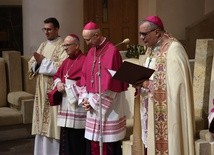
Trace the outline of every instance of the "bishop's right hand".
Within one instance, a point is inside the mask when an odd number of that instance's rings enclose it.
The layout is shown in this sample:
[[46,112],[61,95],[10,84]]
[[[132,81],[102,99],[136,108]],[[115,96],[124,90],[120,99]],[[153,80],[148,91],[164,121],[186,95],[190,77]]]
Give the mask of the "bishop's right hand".
[[142,88],[148,89],[149,84],[149,80],[147,80],[143,79],[145,80],[141,80],[137,82],[135,83],[137,84],[131,85],[135,88],[139,88],[144,87]]
[[142,94],[141,93],[141,88],[148,89],[149,89],[149,85],[150,81],[148,80],[141,80],[137,82],[136,83],[136,84],[132,86],[136,89],[135,96]]

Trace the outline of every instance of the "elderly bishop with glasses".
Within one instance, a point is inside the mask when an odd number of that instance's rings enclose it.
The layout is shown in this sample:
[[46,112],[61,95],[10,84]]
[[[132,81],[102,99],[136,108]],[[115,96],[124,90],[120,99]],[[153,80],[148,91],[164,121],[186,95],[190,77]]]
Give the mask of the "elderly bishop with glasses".
[[81,74],[82,64],[84,63],[85,57],[84,53],[80,49],[80,41],[78,36],[74,34],[70,34],[64,39],[63,46],[69,57],[63,61],[62,65],[59,68],[57,72],[54,76],[54,85],[59,92],[63,94],[62,101],[59,106],[59,109],[57,117],[57,125],[61,127],[60,142],[60,150],[59,155],[85,155],[86,143],[86,139],[84,138],[85,128],[86,111],[82,107],[78,105],[78,87],[80,83],[81,78]]
[[145,81],[139,81],[135,86],[138,91],[138,95],[141,95],[141,113],[142,135],[142,140],[144,144],[146,153],[149,155],[155,155],[159,154],[164,155],[194,155],[194,131],[195,127],[194,122],[194,114],[192,82],[191,73],[187,54],[185,49],[179,41],[169,35],[165,30],[161,19],[157,16],[149,16],[141,22],[139,26],[140,38],[148,48],[145,61],[143,62],[144,66],[155,70],[151,78]]

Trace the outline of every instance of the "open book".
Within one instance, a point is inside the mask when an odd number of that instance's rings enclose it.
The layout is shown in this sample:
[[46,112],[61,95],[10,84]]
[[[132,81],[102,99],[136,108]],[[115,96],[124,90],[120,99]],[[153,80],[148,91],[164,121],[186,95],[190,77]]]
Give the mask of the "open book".
[[150,77],[154,72],[154,70],[149,68],[132,63],[126,61],[125,60],[121,66],[118,71],[116,71],[108,69],[109,73],[112,75],[113,79],[115,79],[135,85],[138,81],[144,80],[148,80]]

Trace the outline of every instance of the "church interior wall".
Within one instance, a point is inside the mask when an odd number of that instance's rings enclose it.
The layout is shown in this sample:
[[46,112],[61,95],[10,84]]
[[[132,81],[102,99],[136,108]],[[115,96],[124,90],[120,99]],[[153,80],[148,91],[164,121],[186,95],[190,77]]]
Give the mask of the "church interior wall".
[[206,14],[214,10],[214,1],[212,0],[205,0],[205,14]]
[[[169,0],[165,1],[157,1],[156,7],[157,9],[157,14],[162,18],[164,23],[165,23],[166,30],[169,32],[179,40],[185,40],[185,27],[186,27],[194,22],[194,21],[199,19],[203,17],[204,13],[204,2],[202,1],[188,0],[190,1],[182,0]],[[195,3],[194,4],[194,5],[191,4]]]
[[22,0],[1,0],[0,3],[0,5],[21,5],[22,4]]
[[[71,0],[36,0],[38,1],[32,0],[22,0],[23,14],[24,44],[24,54],[27,55],[32,55],[32,54],[38,47],[40,43],[46,39],[41,29],[42,29],[43,25],[43,21],[45,18],[52,17],[56,17],[59,21],[60,25],[61,25],[59,33],[63,38],[68,34],[71,33],[75,33],[80,36],[81,36],[81,30],[83,26],[83,0],[77,0],[79,1]],[[83,40],[81,40],[81,46],[83,46]]]
[[[31,55],[36,49],[43,40],[45,40],[44,36],[41,30],[44,18],[50,16],[54,16],[58,18],[61,24],[60,34],[63,37],[71,31],[71,30],[81,36],[81,31],[83,24],[83,0],[78,1],[70,0],[64,0],[60,1],[56,0],[36,0],[38,1],[30,0],[1,0],[0,5],[22,5],[23,9],[23,19],[24,55]],[[149,15],[156,15],[160,16],[165,24],[165,29],[178,39],[185,43],[185,28],[190,25],[195,21],[203,17],[203,15],[213,10],[214,10],[214,1],[212,0],[199,1],[191,0],[188,1],[184,0],[167,0],[163,1],[149,0],[138,0],[138,17],[139,21],[143,18]],[[81,46],[83,49],[83,40],[80,41],[82,42]],[[141,44],[140,40],[137,41]]]

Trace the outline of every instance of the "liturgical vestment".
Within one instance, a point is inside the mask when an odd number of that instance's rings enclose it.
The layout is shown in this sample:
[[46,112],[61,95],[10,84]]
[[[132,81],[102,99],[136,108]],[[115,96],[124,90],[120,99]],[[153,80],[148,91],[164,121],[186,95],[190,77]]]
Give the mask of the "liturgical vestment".
[[77,56],[73,59],[69,57],[69,58],[65,59],[65,60],[60,67],[57,72],[54,76],[54,81],[55,85],[59,82],[65,83],[66,87],[66,93],[63,94],[63,99],[61,104],[59,107],[59,109],[57,117],[57,125],[63,127],[73,128],[78,129],[84,129],[85,127],[86,112],[82,106],[78,106],[78,95],[79,97],[78,91],[79,93],[78,87],[80,83],[81,72],[83,63],[85,59],[85,55],[80,51]]
[[60,154],[72,154],[85,155],[86,145],[86,139],[84,138],[85,128],[86,113],[85,109],[81,106],[78,105],[79,90],[78,90],[80,82],[81,76],[81,72],[85,57],[85,56],[80,49],[79,51],[75,56],[71,57],[69,57],[63,61],[62,65],[59,68],[57,72],[54,76],[54,82],[55,88],[58,82],[63,83],[65,87],[65,91],[64,91],[61,104],[59,105],[59,109],[57,117],[57,125],[61,127],[60,142]]
[[161,154],[162,155],[194,155],[194,110],[192,85],[192,81],[188,58],[185,50],[179,42],[172,38],[168,38],[168,40],[163,44],[161,43],[155,47],[153,51],[147,52],[147,58],[144,64],[145,67],[149,67],[155,70],[155,71],[150,80],[152,81],[149,87],[149,93],[147,89],[142,89],[142,107],[141,111],[142,123],[142,138],[145,145],[148,149],[148,154],[151,155]]
[[67,59],[67,54],[64,50],[62,46],[63,40],[59,37],[56,39],[51,41],[47,41],[42,43],[37,51],[37,52],[41,54],[45,57],[42,61],[41,65],[37,69],[37,64],[34,57],[31,58],[29,62],[29,66],[30,78],[34,78],[33,77],[37,78],[36,85],[36,89],[34,105],[33,113],[32,128],[32,134],[35,135],[39,135],[49,137],[55,139],[59,139],[60,132],[59,131],[59,127],[57,127],[56,117],[57,115],[58,107],[56,106],[51,107],[49,104],[48,98],[47,96],[47,92],[51,90],[52,88],[53,81],[52,76],[56,73],[57,69],[61,64],[66,57]]
[[126,91],[128,85],[121,82],[117,80],[112,79],[112,76],[108,73],[108,69],[117,71],[122,63],[122,59],[119,52],[112,43],[106,40],[98,47],[92,47],[89,51],[86,58],[83,66],[81,82],[85,89],[80,96],[80,103],[83,98],[87,98],[92,108],[87,112],[85,137],[90,140],[98,142],[100,135],[100,121],[99,98],[99,69],[100,67],[101,81],[101,91],[102,95],[101,99],[102,107],[102,124],[103,128],[102,132],[103,138],[103,142],[115,142],[121,140],[125,137],[126,129],[126,117],[124,111],[124,104],[125,96],[124,91]]

